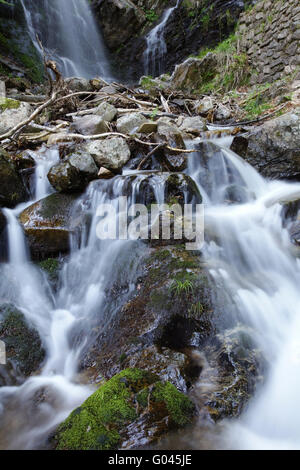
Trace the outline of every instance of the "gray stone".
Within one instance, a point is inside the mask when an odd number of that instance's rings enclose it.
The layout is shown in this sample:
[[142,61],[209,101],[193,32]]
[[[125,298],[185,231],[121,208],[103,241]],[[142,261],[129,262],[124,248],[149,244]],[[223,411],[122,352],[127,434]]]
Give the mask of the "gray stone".
[[92,156],[96,163],[99,168],[104,167],[108,169],[113,171],[117,171],[121,170],[124,165],[129,161],[131,154],[130,150],[127,144],[126,140],[120,137],[114,137],[101,141],[92,141],[84,144],[83,148]]
[[73,154],[68,158],[58,163],[51,168],[48,174],[48,178],[51,184],[57,191],[66,193],[71,192],[78,192],[84,190],[88,183],[94,179],[96,179],[98,174],[98,169],[91,155],[85,152],[78,152]]
[[[294,112],[288,113],[265,123],[258,129],[243,137],[247,142],[243,141],[243,149],[240,154],[265,177],[273,179],[279,179],[300,180],[300,110],[295,110]],[[232,149],[235,145],[234,141]]]
[[95,114],[102,117],[103,120],[109,122],[113,121],[117,114],[117,110],[114,106],[107,102],[103,102],[94,110],[94,114]]
[[84,92],[88,91],[93,91],[93,88],[88,79],[77,77],[72,77],[65,79],[69,89],[74,92],[79,92],[83,91]]
[[142,124],[148,120],[140,113],[130,113],[132,114],[127,114],[121,117],[117,120],[117,129],[120,133],[127,134],[131,134],[136,133]]
[[198,116],[196,117],[190,117],[184,118],[182,122],[179,127],[180,131],[187,133],[194,134],[199,134],[207,128],[205,119]]
[[76,118],[76,119],[71,125],[71,130],[74,130],[79,133],[85,135],[95,135],[105,133],[109,131],[108,124],[104,121],[102,117],[91,114],[80,118]]
[[31,105],[28,103],[12,100],[8,98],[0,97],[0,135],[4,134],[26,119],[31,115],[32,111]]

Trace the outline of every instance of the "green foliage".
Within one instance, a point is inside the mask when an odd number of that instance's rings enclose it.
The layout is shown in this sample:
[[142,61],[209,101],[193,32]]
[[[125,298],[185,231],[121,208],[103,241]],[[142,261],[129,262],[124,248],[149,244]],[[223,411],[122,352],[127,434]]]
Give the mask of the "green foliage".
[[184,294],[186,295],[192,292],[193,292],[194,287],[192,281],[188,279],[184,280],[185,281],[175,280],[172,284],[170,290],[179,296],[180,295]]
[[158,19],[159,18],[157,14],[154,9],[148,9],[150,10],[145,10],[145,14],[147,21],[152,22],[156,22]]

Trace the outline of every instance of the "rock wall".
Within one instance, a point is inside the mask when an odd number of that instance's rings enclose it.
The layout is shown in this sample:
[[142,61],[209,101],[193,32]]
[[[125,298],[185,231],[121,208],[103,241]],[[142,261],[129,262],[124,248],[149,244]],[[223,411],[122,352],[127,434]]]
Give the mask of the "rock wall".
[[251,10],[242,14],[240,18],[240,24],[238,32],[241,36],[241,50],[247,53],[250,63],[255,71],[251,78],[252,83],[260,83],[271,82],[281,78],[297,69],[300,65],[300,5],[299,0],[262,0],[255,5]]
[[[145,67],[143,55],[146,48],[146,42],[145,38],[148,32],[161,21],[163,12],[169,7],[176,4],[176,0],[169,1],[163,0],[94,0],[93,4],[95,12],[99,19],[104,39],[112,55],[115,74],[123,80],[136,80],[145,73]],[[164,68],[165,73],[173,71],[174,66],[182,61],[192,54],[198,54],[201,48],[214,45],[229,35],[236,25],[240,14],[251,0],[182,0],[179,6],[170,19],[166,26],[165,33],[167,52]]]

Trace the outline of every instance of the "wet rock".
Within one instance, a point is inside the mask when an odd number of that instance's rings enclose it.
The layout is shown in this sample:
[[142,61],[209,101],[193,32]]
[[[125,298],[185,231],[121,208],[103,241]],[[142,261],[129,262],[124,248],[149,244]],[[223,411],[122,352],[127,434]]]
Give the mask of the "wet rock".
[[108,125],[102,117],[93,115],[88,115],[80,118],[76,118],[74,122],[71,124],[70,128],[75,131],[81,134],[86,135],[95,135],[103,133],[110,131]]
[[173,74],[171,78],[171,84],[172,88],[182,90],[188,93],[196,92],[201,86],[213,79],[217,72],[218,63],[217,60],[217,56],[212,53],[208,53],[203,59],[190,58],[181,64],[177,65]]
[[77,192],[85,189],[88,183],[94,179],[96,179],[98,175],[98,169],[91,155],[85,152],[77,151],[77,153],[73,153],[70,157],[58,163],[51,168],[48,174],[48,179],[52,186],[59,192]]
[[[137,280],[130,299],[114,314],[114,321],[103,325],[98,325],[99,332],[98,336],[83,360],[83,364],[89,374],[96,377],[100,370],[105,377],[110,377],[126,367],[141,367],[163,376],[181,390],[187,390],[193,380],[186,372],[186,365],[189,355],[187,349],[193,346],[193,334],[198,333],[198,343],[204,342],[214,330],[212,308],[212,290],[207,272],[200,262],[197,253],[187,251],[181,246],[158,247],[147,253],[141,265],[143,269]],[[108,295],[109,301],[114,303],[114,297],[119,298],[120,294],[116,285]]]
[[[165,147],[165,148],[161,150],[161,160],[163,163],[165,168],[172,172],[179,172],[184,171],[187,167],[187,155],[184,153],[181,154],[177,152],[174,152]],[[165,141],[169,147],[179,149],[186,149],[186,147],[181,133],[170,133],[166,135],[159,134],[152,139],[156,140],[159,144],[161,141]]]
[[0,262],[4,262],[7,261],[7,237],[6,230],[7,222],[6,218],[0,208]]
[[182,428],[191,422],[195,411],[195,407],[189,398],[180,392],[170,383],[161,381],[159,377],[139,369],[126,369],[111,379],[103,385],[77,409],[73,411],[66,421],[59,426],[54,440],[56,449],[63,450],[109,450],[121,448],[127,449],[156,442],[165,433],[173,429]]
[[20,123],[28,118],[32,114],[32,109],[29,103],[21,102],[7,98],[0,97],[0,135],[5,133]]
[[36,372],[43,361],[45,356],[45,352],[38,333],[36,329],[28,323],[23,313],[11,304],[2,304],[0,307],[0,340],[5,342],[6,348],[7,363],[4,367],[0,365],[0,385],[12,385]]
[[0,149],[0,207],[7,207],[12,208],[22,202],[26,201],[28,197],[28,193],[23,182],[21,177],[8,153]]
[[72,213],[75,202],[78,195],[74,194],[70,195],[57,193],[51,195],[32,205],[23,211],[20,216],[20,221],[23,226],[28,244],[33,258],[36,259],[43,259],[56,256],[69,251],[70,243],[70,235],[76,227],[76,219],[73,221]]
[[63,263],[63,258],[61,257],[59,258],[49,258],[39,262],[38,265],[45,274],[54,291],[57,291],[58,286],[59,282],[59,273]]
[[[240,416],[257,389],[262,382],[266,367],[266,362],[261,352],[256,346],[252,339],[253,332],[245,326],[239,325],[233,328],[228,329],[217,335],[213,344],[208,345],[205,349],[205,354],[209,363],[208,370],[204,371],[202,380],[207,380],[211,385],[211,390],[208,389],[201,397],[201,401],[205,406],[211,417],[215,421],[229,417],[236,417]],[[218,374],[211,374],[211,370],[218,371]]]
[[104,167],[108,169],[113,171],[117,171],[121,170],[123,166],[127,163],[130,158],[131,154],[130,150],[127,144],[126,140],[121,137],[115,137],[100,141],[92,141],[87,143],[83,145],[83,150],[87,151],[93,158],[95,162],[99,168]]
[[95,114],[101,117],[104,121],[109,122],[113,121],[116,116],[118,112],[116,108],[114,106],[107,102],[102,102],[96,109],[95,107],[94,114]]
[[258,128],[242,137],[236,137],[233,142],[232,149],[236,151],[261,173],[265,177],[273,179],[277,179],[300,180],[300,112],[296,110],[271,120],[265,123]]
[[118,132],[125,134],[133,134],[137,132],[140,127],[143,123],[147,122],[147,119],[140,113],[130,113],[132,114],[127,114],[121,117],[117,120],[117,128]]

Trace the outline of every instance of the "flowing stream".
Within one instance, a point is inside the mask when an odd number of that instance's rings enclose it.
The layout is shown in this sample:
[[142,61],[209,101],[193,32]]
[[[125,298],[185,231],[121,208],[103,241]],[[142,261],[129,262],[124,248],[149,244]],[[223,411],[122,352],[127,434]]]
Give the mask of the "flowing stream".
[[110,69],[104,44],[99,30],[94,17],[88,0],[38,0],[20,0],[23,7],[29,33],[32,41],[39,52],[41,52],[35,36],[38,35],[46,51],[50,57],[58,62],[59,68],[65,77],[82,77],[91,78],[99,75],[105,79],[111,79]]
[[161,75],[164,71],[164,62],[167,52],[167,47],[165,39],[165,28],[168,22],[175,10],[179,7],[181,0],[177,0],[176,5],[165,10],[160,23],[151,30],[146,37],[147,47],[144,53],[144,57],[145,71],[146,75],[150,75],[154,77]]
[[[253,333],[253,337],[269,364],[266,382],[241,418],[224,424],[225,430],[218,447],[262,449],[266,448],[300,448],[299,427],[300,412],[296,404],[300,391],[299,370],[300,364],[299,319],[300,299],[299,289],[300,273],[299,261],[292,253],[288,234],[282,223],[280,202],[296,198],[300,192],[300,185],[265,181],[255,170],[227,148],[212,147],[209,159],[204,160],[202,151],[195,152],[189,160],[188,172],[200,187],[206,206],[206,225],[217,233],[219,242],[212,241],[204,246],[203,253],[216,284],[225,289],[232,300],[237,324],[248,325]],[[30,259],[23,233],[16,216],[30,203],[20,205],[14,210],[5,209],[8,225],[9,263],[1,264],[0,300],[14,303],[38,330],[47,352],[46,360],[39,375],[30,378],[20,385],[0,388],[0,413],[2,424],[0,434],[0,448],[13,449],[45,448],[48,435],[68,414],[92,393],[93,389],[78,372],[79,359],[91,340],[94,325],[111,321],[115,312],[131,293],[134,288],[134,280],[146,247],[139,242],[127,240],[100,241],[96,235],[96,210],[100,202],[111,202],[117,208],[117,198],[129,189],[131,202],[141,201],[143,194],[143,182],[150,175],[141,174],[119,176],[110,181],[92,183],[77,203],[77,212],[91,215],[91,227],[73,235],[71,255],[61,270],[59,288],[55,292],[40,269]],[[51,190],[46,178],[48,167],[58,159],[58,151],[43,149],[39,152],[31,152],[37,163],[34,201],[49,194]],[[124,283],[125,278],[127,287],[113,306],[106,302],[105,289],[115,283]],[[229,206],[226,201],[226,191],[233,186],[243,188],[244,201]],[[164,179],[155,173],[150,182],[158,202],[162,202]],[[200,446],[195,433],[193,445],[196,449]],[[209,183],[205,175],[208,168],[211,177]],[[217,443],[210,442],[213,448]]]

